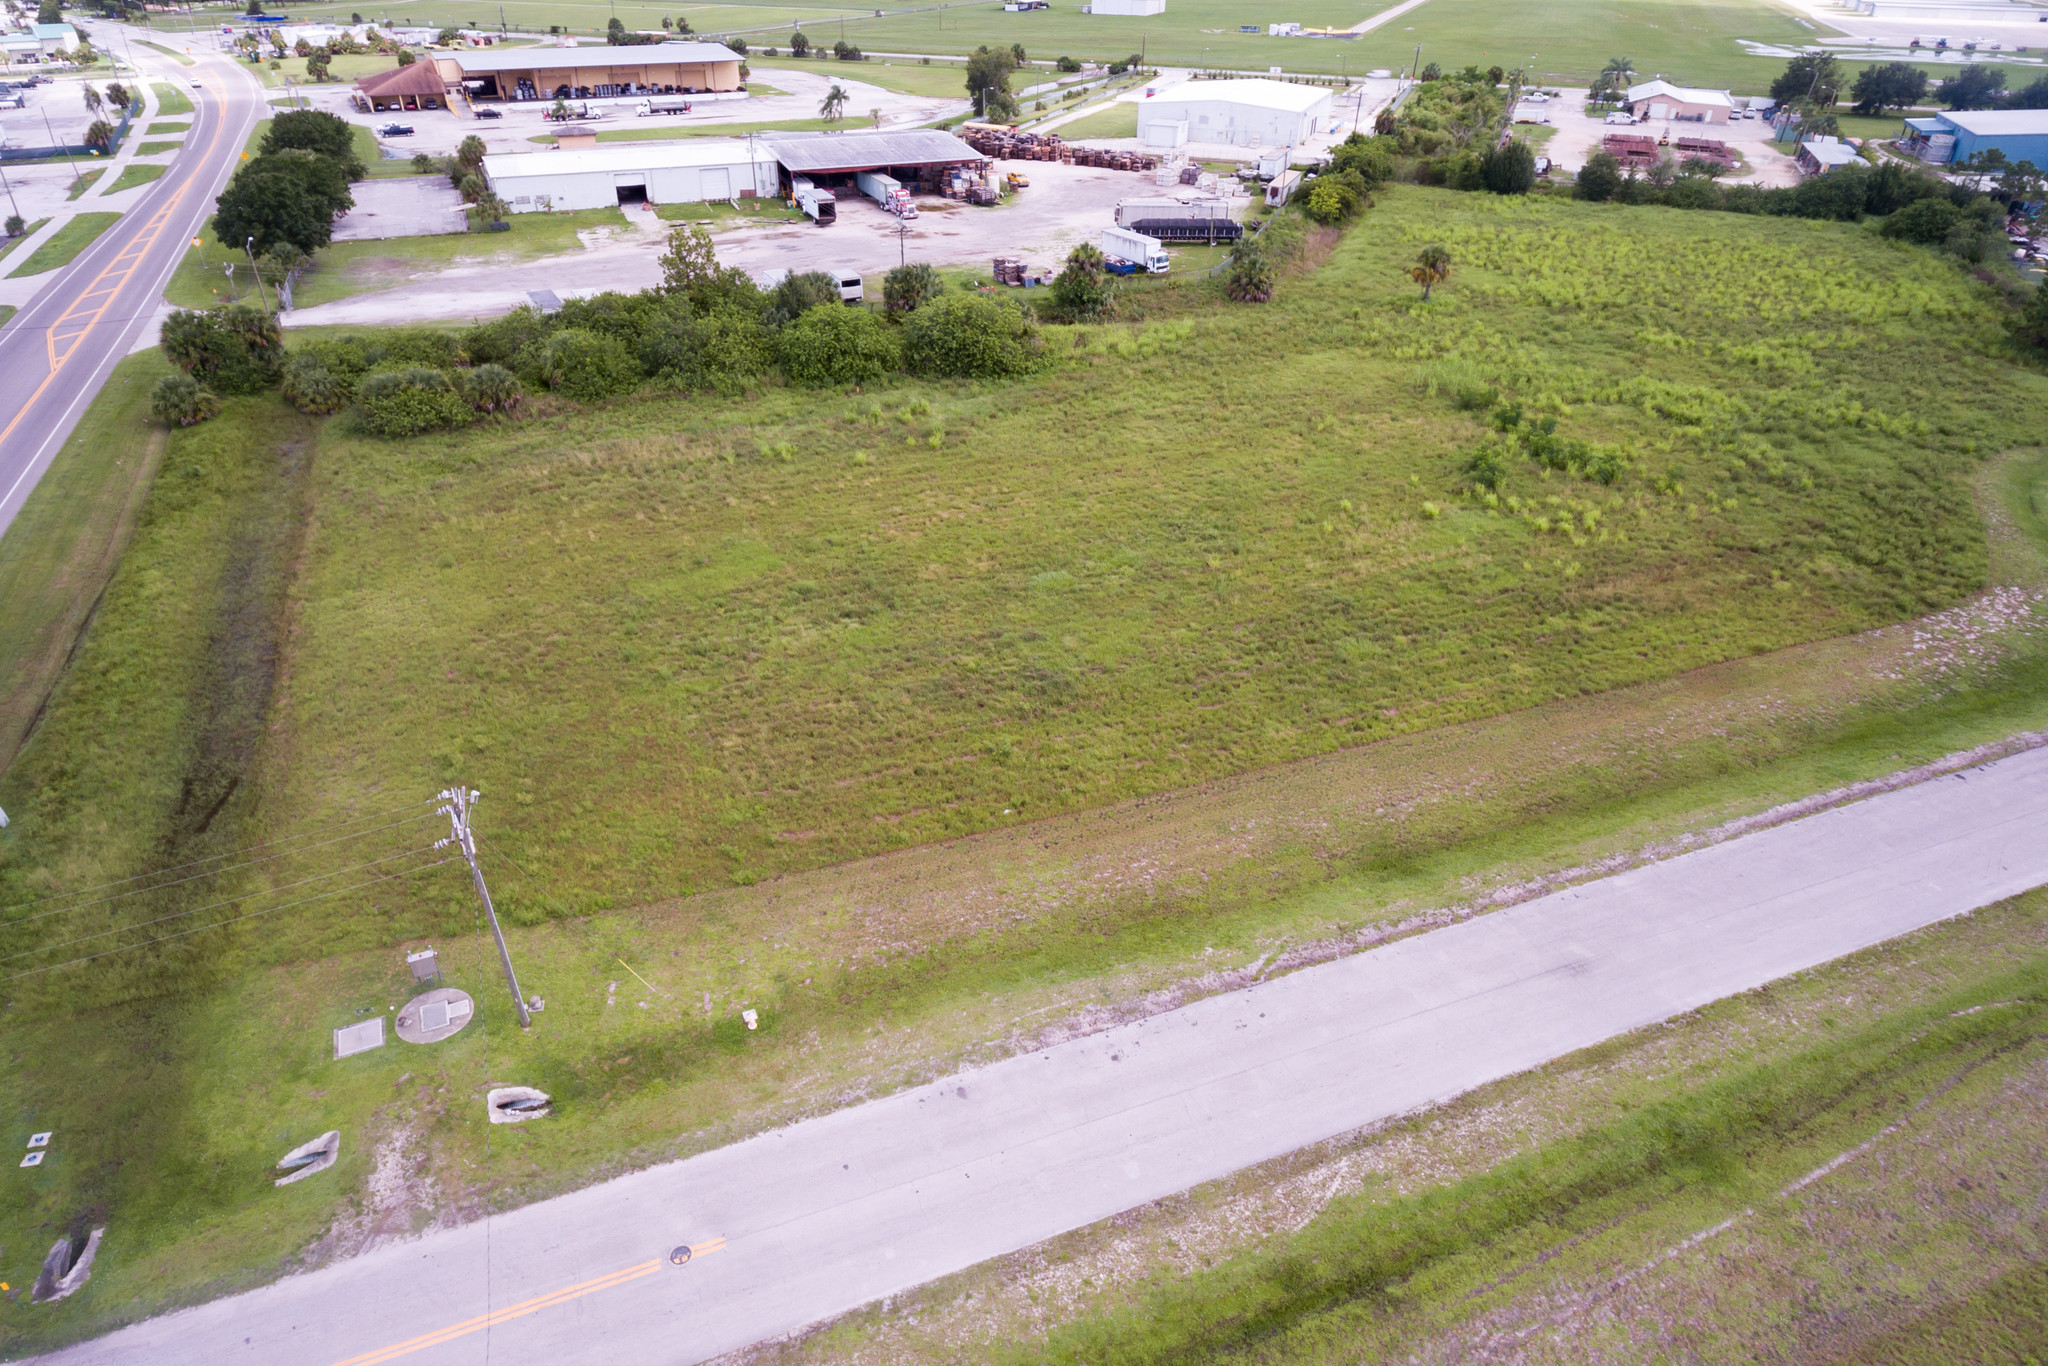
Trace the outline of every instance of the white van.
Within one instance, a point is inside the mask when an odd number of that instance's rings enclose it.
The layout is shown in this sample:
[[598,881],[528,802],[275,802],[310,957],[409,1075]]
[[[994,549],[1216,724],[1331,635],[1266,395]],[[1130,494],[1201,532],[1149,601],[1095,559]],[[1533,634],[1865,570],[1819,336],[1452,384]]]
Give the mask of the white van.
[[855,305],[863,303],[864,297],[862,277],[856,273],[839,273],[835,276],[842,302]]

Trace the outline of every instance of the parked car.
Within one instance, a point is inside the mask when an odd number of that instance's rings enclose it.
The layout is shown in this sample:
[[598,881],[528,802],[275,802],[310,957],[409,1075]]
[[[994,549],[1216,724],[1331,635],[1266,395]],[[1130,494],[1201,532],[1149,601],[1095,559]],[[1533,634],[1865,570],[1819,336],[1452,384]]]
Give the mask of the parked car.
[[195,78],[190,81],[191,88],[196,89],[203,89],[203,85],[201,81]]
[[503,118],[502,111],[495,108],[485,107],[474,109],[475,118],[496,120]]
[[1628,113],[1616,110],[1607,114],[1604,120],[1605,124],[1616,124],[1629,125],[1635,122],[1634,118]]
[[414,128],[409,125],[394,123],[385,124],[376,130],[378,135],[386,137],[408,136],[414,134]]

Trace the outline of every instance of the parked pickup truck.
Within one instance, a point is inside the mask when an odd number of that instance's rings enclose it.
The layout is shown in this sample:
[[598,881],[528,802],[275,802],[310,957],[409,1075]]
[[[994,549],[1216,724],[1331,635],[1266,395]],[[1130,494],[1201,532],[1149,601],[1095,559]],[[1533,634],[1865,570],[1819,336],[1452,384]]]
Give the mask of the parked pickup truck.
[[408,136],[414,134],[414,128],[410,125],[399,124],[394,122],[380,126],[376,131],[378,136],[387,137]]

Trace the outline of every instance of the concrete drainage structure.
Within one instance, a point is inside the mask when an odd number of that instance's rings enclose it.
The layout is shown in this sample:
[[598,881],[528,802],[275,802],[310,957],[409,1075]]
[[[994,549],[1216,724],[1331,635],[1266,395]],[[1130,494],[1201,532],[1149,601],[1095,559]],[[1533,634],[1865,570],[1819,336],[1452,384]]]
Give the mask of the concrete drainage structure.
[[49,1251],[31,1294],[31,1303],[51,1303],[68,1297],[87,1283],[105,1228],[94,1228],[90,1233],[81,1249],[75,1249],[72,1238],[60,1239]]
[[293,1183],[333,1166],[338,1157],[339,1131],[329,1131],[318,1138],[291,1150],[277,1164],[278,1170],[287,1170],[289,1174],[277,1178],[273,1185],[280,1186]]
[[491,1089],[486,1095],[487,1111],[491,1124],[516,1123],[547,1116],[551,1111],[550,1096],[546,1093],[531,1087],[512,1086]]

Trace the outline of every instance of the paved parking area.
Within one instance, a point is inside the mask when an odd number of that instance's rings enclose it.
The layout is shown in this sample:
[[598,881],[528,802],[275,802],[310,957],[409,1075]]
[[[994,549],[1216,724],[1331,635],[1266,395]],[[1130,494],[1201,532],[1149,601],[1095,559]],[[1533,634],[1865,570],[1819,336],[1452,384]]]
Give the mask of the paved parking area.
[[1560,168],[1576,173],[1594,151],[1601,149],[1603,135],[1610,132],[1645,134],[1655,137],[1699,136],[1726,142],[1743,160],[1746,168],[1725,178],[1728,183],[1754,183],[1769,187],[1795,186],[1802,179],[1794,161],[1769,143],[1771,125],[1765,120],[1743,120],[1721,125],[1652,120],[1631,126],[1609,125],[1583,111],[1589,92],[1583,89],[1564,89],[1543,108],[1543,115],[1557,131],[1539,151]]
[[334,241],[357,241],[466,232],[467,226],[464,203],[443,175],[356,181],[350,188],[356,206],[335,222]]

